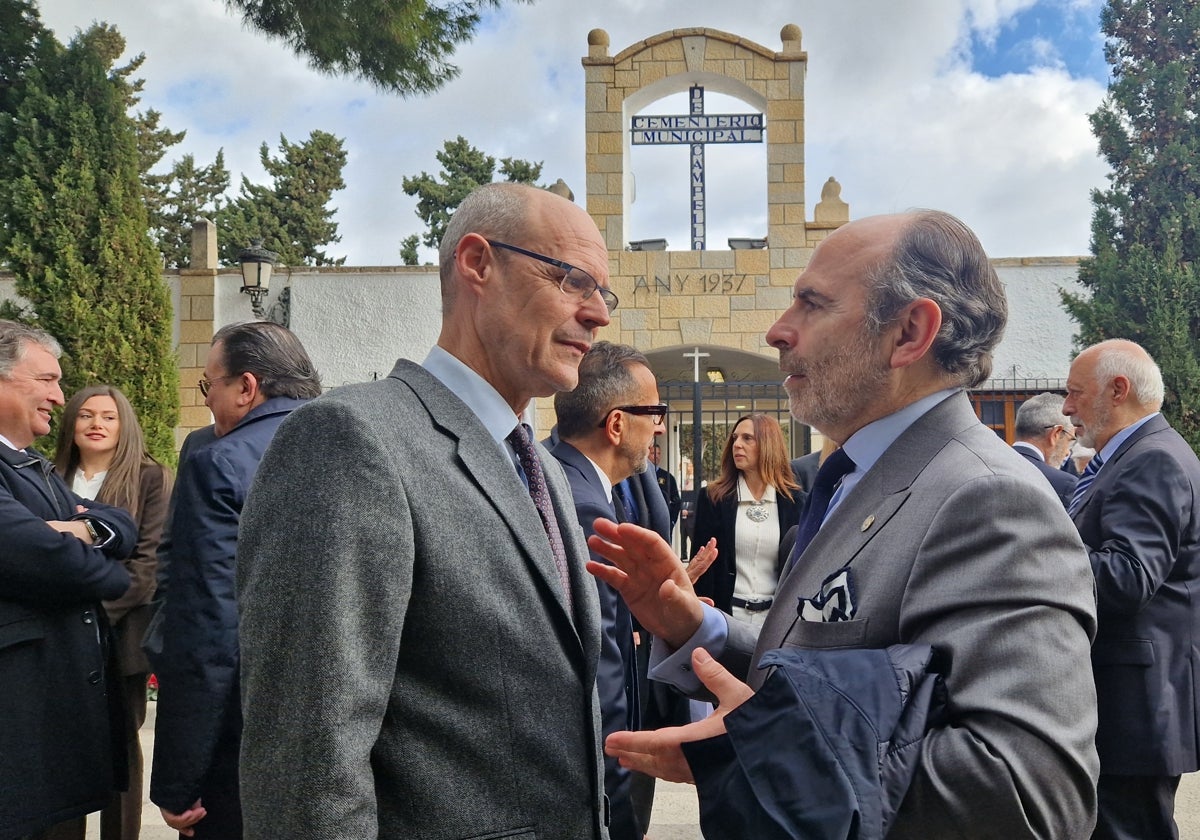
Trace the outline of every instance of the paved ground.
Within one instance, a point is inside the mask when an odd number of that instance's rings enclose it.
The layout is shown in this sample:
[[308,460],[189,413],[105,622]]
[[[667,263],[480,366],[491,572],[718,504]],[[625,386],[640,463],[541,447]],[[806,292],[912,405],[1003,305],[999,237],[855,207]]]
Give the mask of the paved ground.
[[[688,785],[658,782],[653,819],[649,836],[650,840],[699,840],[698,813],[694,788]],[[1200,774],[1184,776],[1177,799],[1177,819],[1180,829],[1180,840],[1200,840]],[[163,823],[157,808],[146,800],[143,816],[142,840],[174,840],[179,836]],[[147,721],[141,732],[143,747],[148,763],[152,751],[155,704],[150,703]],[[99,840],[98,822],[94,816],[89,821],[88,840]]]

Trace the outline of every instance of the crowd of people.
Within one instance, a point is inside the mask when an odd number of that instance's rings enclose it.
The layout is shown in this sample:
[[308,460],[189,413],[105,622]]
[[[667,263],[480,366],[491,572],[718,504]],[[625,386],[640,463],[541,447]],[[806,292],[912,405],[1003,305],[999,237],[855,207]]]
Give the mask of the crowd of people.
[[[695,557],[682,561],[670,542],[681,502],[673,477],[657,467],[667,414],[648,360],[637,348],[596,339],[616,308],[604,240],[584,209],[546,190],[495,183],[472,191],[449,220],[439,253],[443,322],[436,345],[421,363],[401,359],[387,378],[327,392],[297,337],[272,322],[231,324],[214,335],[200,386],[215,423],[185,440],[175,478],[147,453],[135,412],[116,387],[92,385],[63,400],[58,341],[43,330],[0,320],[0,681],[0,840],[83,838],[86,815],[100,810],[102,840],[136,840],[140,824],[146,677],[153,670],[160,684],[149,794],[169,826],[189,838],[535,838],[641,840],[649,833],[654,778],[695,783],[705,838],[1175,838],[1174,798],[1181,774],[1199,769],[1200,460],[1161,415],[1163,377],[1143,347],[1118,339],[1085,348],[1071,363],[1065,395],[1041,394],[1020,406],[1013,447],[980,422],[965,392],[985,380],[1008,316],[1003,288],[973,232],[947,213],[920,211],[850,221],[819,244],[766,340],[778,350],[792,415],[824,436],[825,450],[791,462],[778,420],[757,412],[736,419],[720,467],[690,512]],[[526,421],[533,398],[553,396],[558,425],[538,443]],[[54,463],[32,448],[64,401]],[[1071,469],[1073,445],[1095,451],[1084,469]]]

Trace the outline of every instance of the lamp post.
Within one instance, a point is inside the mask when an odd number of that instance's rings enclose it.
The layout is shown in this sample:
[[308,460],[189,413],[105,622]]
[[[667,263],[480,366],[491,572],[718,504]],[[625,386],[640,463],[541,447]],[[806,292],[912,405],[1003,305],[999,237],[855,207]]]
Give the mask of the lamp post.
[[264,319],[265,315],[263,301],[269,291],[270,278],[275,264],[279,258],[278,254],[264,248],[262,239],[252,239],[249,247],[242,250],[238,256],[243,282],[242,292],[250,295],[252,311],[257,318]]

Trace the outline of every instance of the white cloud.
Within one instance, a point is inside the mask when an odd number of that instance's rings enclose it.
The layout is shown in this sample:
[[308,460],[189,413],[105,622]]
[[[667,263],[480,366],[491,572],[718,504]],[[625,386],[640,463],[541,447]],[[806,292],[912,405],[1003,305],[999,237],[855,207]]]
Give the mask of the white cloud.
[[[547,0],[504,7],[456,57],[463,75],[434,97],[405,100],[379,94],[365,83],[319,76],[281,46],[248,31],[215,0],[43,0],[42,19],[64,39],[96,18],[110,21],[126,36],[132,52],[146,52],[144,105],[163,111],[163,125],[189,134],[172,158],[191,151],[204,164],[223,146],[231,171],[262,179],[257,149],[264,140],[274,150],[282,133],[295,143],[317,128],[346,139],[348,188],[334,196],[343,243],[330,250],[356,265],[396,263],[401,238],[420,229],[413,202],[401,189],[402,176],[439,168],[435,156],[444,141],[460,135],[494,156],[543,160],[546,181],[563,178],[582,200],[584,169],[583,58],[591,28],[609,32],[612,54],[661,31],[689,27],[720,28],[778,50],[781,27],[799,24],[809,61],[806,107],[808,214],[828,176],[837,176],[854,216],[913,206],[934,206],[963,214],[995,256],[1085,253],[1090,213],[1088,194],[1105,176],[1085,119],[1104,93],[1099,84],[1047,68],[991,80],[971,73],[964,46],[969,31],[997,29],[1033,0],[923,0],[889,3],[764,0],[748,7],[723,0],[595,0]],[[741,187],[754,182],[754,160],[714,165],[723,153],[710,152],[710,203],[718,203],[729,233],[710,230],[710,243],[717,247],[727,235],[756,235],[763,193]],[[666,223],[673,248],[686,243],[686,149],[679,149],[678,172],[668,163],[638,172],[639,208]]]

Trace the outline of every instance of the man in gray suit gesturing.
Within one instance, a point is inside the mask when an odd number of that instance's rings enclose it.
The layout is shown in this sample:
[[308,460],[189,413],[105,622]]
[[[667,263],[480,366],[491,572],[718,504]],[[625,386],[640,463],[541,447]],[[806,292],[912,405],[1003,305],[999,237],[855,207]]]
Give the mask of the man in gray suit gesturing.
[[511,183],[480,187],[462,202],[449,224],[439,252],[444,323],[436,346],[421,365],[401,359],[386,380],[336,389],[289,417],[265,456],[243,514],[238,560],[244,718],[242,786],[246,836],[301,838],[605,838],[605,811],[595,680],[600,643],[597,589],[584,570],[587,549],[563,471],[517,420],[532,398],[575,388],[580,361],[618,301],[607,287],[608,250],[594,223],[581,208],[551,193]]
[[[852,221],[823,240],[795,284],[792,304],[766,334],[779,353],[793,414],[842,445],[820,469],[801,520],[795,553],[761,632],[701,605],[668,545],[633,526],[597,521],[590,545],[618,566],[591,563],[588,569],[617,588],[656,640],[652,675],[693,691],[706,686],[721,702],[714,716],[682,728],[610,735],[605,748],[627,766],[699,785],[702,818],[774,827],[753,837],[834,836],[781,829],[822,819],[838,802],[804,810],[807,777],[788,775],[824,742],[789,731],[765,749],[742,751],[740,735],[770,721],[758,697],[770,672],[751,668],[773,649],[882,649],[896,644],[930,646],[945,675],[946,706],[917,743],[905,778],[884,778],[888,802],[849,802],[863,836],[898,838],[1087,838],[1095,818],[1096,704],[1087,656],[1096,623],[1091,575],[1081,541],[1049,485],[975,416],[964,390],[985,380],[1008,312],[1003,290],[975,235],[944,212],[920,211]],[[835,758],[861,750],[874,757],[877,743],[843,744],[833,732]],[[729,799],[721,786],[730,778],[756,795]],[[695,746],[706,759],[690,763]]]

